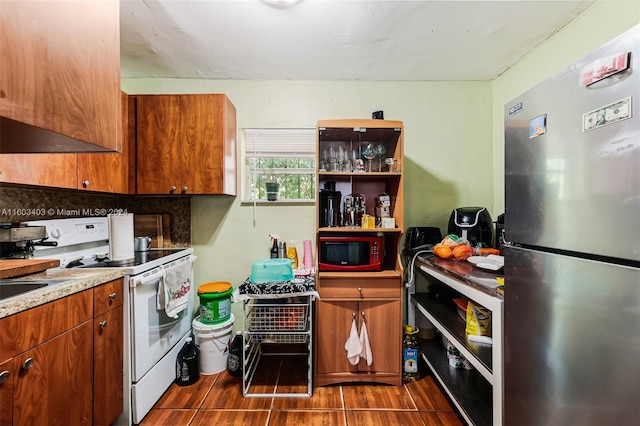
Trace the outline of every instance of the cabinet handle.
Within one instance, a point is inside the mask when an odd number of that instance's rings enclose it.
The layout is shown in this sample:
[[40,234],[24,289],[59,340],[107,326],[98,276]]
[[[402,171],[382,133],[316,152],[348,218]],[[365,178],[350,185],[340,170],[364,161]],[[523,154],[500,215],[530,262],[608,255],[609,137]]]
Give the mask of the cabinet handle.
[[22,367],[23,370],[27,370],[31,369],[34,365],[34,360],[31,358],[27,358],[24,362],[22,366]]
[[170,191],[170,192],[174,192],[177,188],[176,186],[171,186]]
[[188,188],[187,186],[183,186],[182,188],[182,192],[185,193],[187,192]]
[[107,320],[104,320],[100,322],[99,325],[101,328],[105,328],[107,325]]
[[86,180],[82,182],[82,186],[85,188],[86,188],[90,185],[90,181],[88,180]]
[[7,370],[0,372],[0,385],[5,384],[3,383],[7,382],[10,377],[10,375],[9,371],[5,371]]
[[108,297],[109,299],[114,300],[116,299],[117,295],[117,293],[113,292],[115,293],[111,293]]
[[362,288],[360,287],[356,289],[358,290],[358,292],[362,293]]

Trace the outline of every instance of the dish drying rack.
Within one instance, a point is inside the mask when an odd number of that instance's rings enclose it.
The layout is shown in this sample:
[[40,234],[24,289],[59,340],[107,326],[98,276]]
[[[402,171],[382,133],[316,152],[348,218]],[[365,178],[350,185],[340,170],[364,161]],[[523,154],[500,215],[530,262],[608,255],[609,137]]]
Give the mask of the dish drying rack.
[[[311,295],[303,295],[278,299],[254,297],[243,302],[243,319],[244,323],[243,342],[243,397],[310,397],[312,393],[312,356],[313,352],[312,325],[312,303],[315,297]],[[306,370],[307,381],[306,392],[281,392],[280,380],[276,383],[274,393],[253,392],[252,387],[256,371],[262,358],[269,356],[305,356],[307,361]],[[304,351],[277,351],[278,344],[290,345],[288,344],[304,345]],[[273,346],[276,350],[263,351],[265,345]]]

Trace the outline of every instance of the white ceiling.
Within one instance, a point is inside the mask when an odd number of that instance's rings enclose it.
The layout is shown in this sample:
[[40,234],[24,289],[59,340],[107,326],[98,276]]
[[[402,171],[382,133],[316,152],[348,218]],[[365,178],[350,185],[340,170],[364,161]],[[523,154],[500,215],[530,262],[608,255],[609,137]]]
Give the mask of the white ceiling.
[[160,77],[263,80],[371,80],[386,81],[489,80],[497,77],[538,45],[590,7],[595,1],[548,0],[544,1],[455,1],[303,0],[291,7],[273,7],[260,0],[121,0],[121,77]]

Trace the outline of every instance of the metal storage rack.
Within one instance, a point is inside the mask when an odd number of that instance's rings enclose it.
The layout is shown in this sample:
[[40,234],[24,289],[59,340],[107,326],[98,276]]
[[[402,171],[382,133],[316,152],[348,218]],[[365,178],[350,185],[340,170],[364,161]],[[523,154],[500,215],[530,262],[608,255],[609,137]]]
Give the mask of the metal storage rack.
[[468,424],[477,426],[484,425],[499,426],[503,424],[503,399],[504,395],[502,363],[503,351],[503,299],[492,292],[481,290],[455,275],[436,268],[431,263],[417,259],[414,268],[418,271],[455,290],[463,296],[492,311],[492,334],[493,344],[488,346],[469,343],[466,337],[464,322],[460,321],[457,312],[451,309],[441,302],[428,297],[425,293],[417,293],[410,296],[409,312],[410,318],[415,318],[416,311],[422,313],[442,335],[446,337],[467,360],[474,366],[476,371],[459,370],[450,368],[446,359],[446,352],[438,343],[437,339],[423,341],[421,345],[422,357]]
[[[312,393],[312,356],[313,352],[312,325],[312,309],[313,295],[288,297],[284,299],[260,298],[252,298],[243,302],[243,319],[244,323],[243,342],[243,397],[310,397]],[[273,393],[261,393],[249,392],[259,363],[263,356],[294,356],[307,355],[307,393],[301,393],[279,392],[277,383]],[[263,352],[263,345],[269,344],[306,344],[306,350],[302,352]]]

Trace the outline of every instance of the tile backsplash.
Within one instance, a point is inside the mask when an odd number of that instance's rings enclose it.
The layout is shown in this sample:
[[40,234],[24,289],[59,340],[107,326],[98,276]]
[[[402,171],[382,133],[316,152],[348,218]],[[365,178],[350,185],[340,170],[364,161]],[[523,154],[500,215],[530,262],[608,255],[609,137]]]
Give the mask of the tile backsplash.
[[94,193],[86,191],[70,190],[54,188],[22,187],[15,187],[8,185],[0,185],[0,222],[18,223],[33,220],[40,220],[95,216],[103,216],[107,213],[116,210],[137,214],[169,214],[172,247],[184,247],[190,245],[191,202],[190,197],[182,196],[143,196]]

